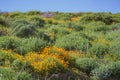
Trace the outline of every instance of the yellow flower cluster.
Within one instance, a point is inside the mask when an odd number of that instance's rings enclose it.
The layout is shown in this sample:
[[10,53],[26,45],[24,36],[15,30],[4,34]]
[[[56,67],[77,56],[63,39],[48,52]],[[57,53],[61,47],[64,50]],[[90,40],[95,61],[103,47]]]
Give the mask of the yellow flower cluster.
[[17,59],[21,61],[21,63],[24,59],[24,57],[16,53],[15,53],[11,50],[6,50],[0,49],[0,62],[2,65],[0,67],[10,67],[10,65],[13,61]]
[[12,50],[4,50],[2,49],[0,50],[1,54],[0,55],[3,55],[0,57],[4,57],[4,59],[18,59],[22,61],[24,58],[23,56],[13,52]]
[[97,42],[102,43],[108,45],[110,45],[110,41],[107,40],[103,38],[101,38],[97,40]]
[[46,47],[42,52],[42,54],[50,55],[54,55],[61,59],[68,61],[69,59],[69,51],[66,51],[66,50],[62,48],[58,48],[54,46],[52,47]]
[[79,21],[80,19],[80,17],[74,17],[70,19],[73,21]]
[[48,72],[52,70],[53,69],[57,70],[58,66],[60,66],[60,64],[63,68],[67,68],[68,64],[69,54],[68,56],[67,51],[63,50],[65,49],[53,47],[47,47],[49,48],[45,48],[42,52],[41,54],[35,52],[31,52],[27,54],[26,54],[25,58],[26,62],[28,62],[34,70],[36,72],[44,72],[42,71],[47,72]]
[[57,69],[58,65],[59,62],[60,64],[64,66],[62,67],[66,67],[63,65],[65,64],[58,61],[56,61],[60,59],[54,58],[51,56],[50,56],[46,58],[41,61],[39,61],[39,60],[32,63],[31,65],[34,69],[36,72],[42,72],[47,73],[52,70],[55,69]]
[[19,61],[24,61],[24,57],[23,56],[16,53],[15,55],[14,53],[14,58],[17,59],[21,60]]
[[91,41],[91,44],[95,44],[97,41],[97,43],[101,43],[106,45],[110,45],[112,43],[110,41],[103,38],[99,38],[94,41]]
[[[86,57],[84,58],[88,57],[86,58],[92,58],[96,59],[97,57],[94,55],[90,55],[89,53],[85,54],[81,52],[73,51],[66,51],[65,49],[61,48],[59,48],[54,46],[52,47],[47,47],[43,49],[41,53],[39,52],[30,52],[23,56],[13,52],[12,50],[2,50],[1,48],[0,53],[0,60],[4,58],[5,59],[4,64],[5,65],[0,65],[0,67],[10,67],[11,61],[11,59],[13,63],[13,60],[19,59],[21,62],[25,62],[27,66],[30,66],[26,68],[28,68],[35,72],[36,73],[37,73],[41,75],[48,75],[49,73],[52,74],[50,73],[60,72],[68,69],[68,66],[70,66],[74,65],[74,62],[76,59],[82,57],[80,58]],[[118,57],[114,54],[107,54],[104,56],[106,61],[112,60],[117,61],[118,59]],[[103,40],[102,40],[103,42],[105,41]],[[99,41],[101,41],[100,39]]]

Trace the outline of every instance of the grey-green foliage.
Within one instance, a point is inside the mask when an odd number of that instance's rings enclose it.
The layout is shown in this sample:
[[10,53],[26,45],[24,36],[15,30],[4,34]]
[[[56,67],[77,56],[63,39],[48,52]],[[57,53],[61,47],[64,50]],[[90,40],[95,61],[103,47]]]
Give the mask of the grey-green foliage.
[[13,28],[12,34],[19,37],[29,37],[35,35],[36,31],[36,26],[32,24],[31,25],[28,21],[24,20],[16,20],[18,21],[14,21],[12,25],[12,30]]
[[29,15],[40,15],[42,13],[39,11],[30,11],[25,14]]
[[[19,19],[21,20],[16,20],[12,22],[12,27],[13,29],[18,27],[16,27],[16,26],[20,25],[18,26],[22,25],[26,25],[30,24],[27,20]],[[17,30],[17,29],[16,28],[16,30]]]
[[35,35],[35,27],[32,25],[28,25],[21,27],[17,33],[16,31],[16,36],[21,37],[29,37]]
[[81,20],[79,20],[83,23],[94,21],[99,21],[104,22],[104,23],[109,25],[110,24],[114,21],[112,17],[111,13],[95,13],[93,14],[89,14],[82,16]]
[[120,23],[117,23],[112,26],[112,30],[119,30],[120,28]]
[[116,54],[120,56],[120,44],[119,46],[120,42],[120,34],[119,36],[120,30],[115,30],[117,31],[112,31],[106,34],[105,37],[107,39],[111,41],[110,50],[109,48],[110,53]]
[[117,54],[117,57],[118,55],[120,60],[120,44],[119,46],[120,42],[120,35],[119,37],[113,40],[111,45],[110,48],[110,52],[114,54]]
[[[89,40],[90,41],[91,41],[95,40],[98,36],[99,35],[101,35],[95,32],[89,31],[81,31],[79,34],[80,36]],[[98,35],[96,35],[96,34],[97,34]]]
[[0,80],[32,80],[32,79],[31,75],[26,72],[27,71],[17,72],[15,71],[10,68],[0,68]]
[[81,31],[85,28],[78,22],[74,23],[69,23],[68,27],[69,27],[76,31]]
[[31,74],[30,74],[25,71],[18,73],[18,75],[17,80],[32,80]]
[[24,15],[24,13],[16,11],[17,12],[11,12],[9,16],[9,17],[14,18],[18,17],[22,15]]
[[[6,66],[6,61],[10,61],[9,62],[10,65],[15,59],[13,56],[13,55],[6,54],[6,52],[0,51],[0,66]],[[11,54],[15,54],[13,51]]]
[[49,42],[50,40],[51,42],[50,35],[43,29],[38,29],[36,35],[37,38],[40,38],[44,40]]
[[9,28],[4,27],[0,25],[0,37],[3,36],[10,35],[11,31],[11,29]]
[[113,62],[106,65],[103,65],[98,68],[97,68],[92,71],[92,75],[91,79],[94,80],[108,80],[110,78],[113,80],[119,80],[120,78],[119,74],[120,76],[120,61],[117,62]]
[[0,80],[14,80],[15,79],[15,75],[16,75],[14,71],[12,69],[8,68],[0,68]]
[[83,38],[78,34],[70,34],[65,36],[64,36],[56,40],[56,41],[55,45],[58,47],[64,48],[68,50],[80,50],[86,52],[87,52],[88,48],[90,47],[89,42],[87,39]]
[[77,60],[76,58],[75,65],[79,70],[87,73],[88,74],[90,74],[91,71],[99,66],[98,62],[94,59],[90,58],[78,58]]
[[[71,33],[67,28],[63,27],[59,27],[59,24],[58,26],[54,25],[53,25],[48,29],[48,33],[53,33],[56,39],[57,38],[61,38],[59,37],[67,35]],[[61,25],[60,24],[60,26],[61,26]]]
[[95,42],[89,50],[90,53],[93,54],[94,54],[98,57],[102,57],[107,53],[109,52],[109,46],[105,44],[97,42],[96,44]]
[[120,30],[116,30],[118,31],[112,31],[108,32],[105,36],[106,39],[112,41],[119,37],[120,37],[119,32],[120,34]]
[[47,43],[45,43],[47,42],[43,40],[38,38],[29,38],[25,39],[27,38],[21,38],[23,39],[19,40],[20,45],[16,48],[16,51],[19,53],[24,54],[28,52],[37,51],[38,51],[45,47]]
[[19,44],[18,39],[19,41],[19,39],[15,37],[3,36],[4,37],[0,37],[0,48],[7,49],[12,49],[12,50],[16,48]]
[[4,26],[5,27],[9,27],[9,23],[7,19],[3,16],[0,16],[0,25]]
[[34,16],[30,18],[30,22],[37,27],[44,27],[45,21],[41,18],[38,16]]
[[85,27],[86,25],[85,30],[90,31],[100,32],[100,31],[104,32],[110,30],[109,26],[105,25],[105,23],[101,22],[91,22],[87,24],[86,23]]
[[11,65],[11,68],[17,71],[22,71],[20,70],[25,69],[26,65],[26,63],[21,61],[17,59],[13,61]]
[[72,17],[73,16],[69,13],[56,13],[58,14],[54,16],[55,19],[60,20],[70,20]]
[[36,38],[25,38],[19,39],[21,38],[11,37],[6,36],[4,37],[0,37],[0,48],[7,49],[11,49],[18,52],[18,53],[22,53],[23,54],[28,52],[41,50],[43,48],[47,45],[47,42],[42,39]]

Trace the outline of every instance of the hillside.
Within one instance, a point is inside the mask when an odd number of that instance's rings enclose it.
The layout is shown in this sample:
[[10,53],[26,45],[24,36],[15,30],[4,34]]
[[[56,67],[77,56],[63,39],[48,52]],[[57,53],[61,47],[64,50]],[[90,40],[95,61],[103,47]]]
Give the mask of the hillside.
[[31,11],[27,12],[0,12],[0,80],[120,80],[120,24],[120,13],[112,14],[114,13],[106,12],[101,12],[97,13],[89,12],[71,13],[57,12],[46,12],[34,11]]

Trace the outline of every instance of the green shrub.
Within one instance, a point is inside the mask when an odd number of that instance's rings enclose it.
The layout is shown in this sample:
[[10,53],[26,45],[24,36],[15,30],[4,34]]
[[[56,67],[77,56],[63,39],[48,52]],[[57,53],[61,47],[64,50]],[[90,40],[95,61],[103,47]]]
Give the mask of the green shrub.
[[104,25],[103,27],[103,25],[99,25],[95,31],[99,31],[97,32],[103,31],[101,32],[109,31],[110,30],[109,26]]
[[69,66],[71,67],[75,67],[75,63],[76,59],[80,58],[80,57],[79,53],[76,54],[75,52],[71,52],[69,55]]
[[10,28],[2,27],[0,24],[0,36],[3,36],[10,35],[11,31],[11,29]]
[[[15,57],[13,55],[16,53],[8,51],[6,50],[7,51],[3,50],[0,50],[0,65],[3,66],[8,66],[10,62],[11,64],[15,59]],[[8,61],[8,64],[6,64],[6,61]]]
[[94,21],[92,19],[92,15],[86,15],[82,16],[82,18],[80,20],[81,23],[85,24],[91,22],[89,21]]
[[105,44],[97,42],[96,44],[95,42],[89,50],[89,51],[91,54],[95,54],[96,56],[100,58],[104,56],[105,54],[109,52],[109,46]]
[[42,13],[39,11],[30,11],[25,14],[29,15],[40,15]]
[[0,79],[3,80],[32,80],[32,79],[31,75],[24,71],[20,72],[17,72],[9,68],[0,68]]
[[85,28],[79,23],[73,23],[68,26],[70,27],[74,30],[77,31],[81,31]]
[[70,13],[56,13],[58,14],[54,16],[55,19],[60,20],[67,20],[65,21],[71,20],[72,16]]
[[113,23],[120,23],[120,14],[114,14],[112,15]]
[[13,18],[23,15],[25,13],[19,12],[11,12],[9,15],[9,17]]
[[104,23],[109,25],[110,24],[113,22],[113,17],[112,19],[111,13],[93,13],[95,14],[91,14],[82,16],[81,20],[79,20],[83,23],[94,21],[99,21],[104,22]]
[[86,52],[87,52],[88,48],[90,47],[89,42],[87,39],[81,37],[80,35],[76,34],[71,34],[64,36],[56,40],[55,46],[56,45],[58,47],[64,48],[68,50],[80,50]]
[[[16,20],[12,22],[12,28],[14,28],[12,29],[17,28],[17,26],[27,25],[31,24],[26,20],[20,19],[21,20]],[[16,30],[17,30],[18,29],[16,29]]]
[[36,26],[39,27],[44,27],[45,22],[41,17],[37,16],[34,16],[30,18],[31,23]]
[[113,62],[106,65],[103,65],[98,68],[96,68],[96,69],[92,71],[92,75],[94,75],[90,78],[93,80],[109,80],[107,79],[115,80],[119,80],[120,78],[119,74],[120,76],[120,66],[119,68],[120,64],[120,61],[116,62]]
[[80,70],[87,73],[87,74],[91,74],[89,73],[94,69],[98,67],[98,62],[97,64],[96,60],[89,58],[78,58],[77,60],[76,58],[75,65],[79,70]]
[[25,38],[19,39],[14,37],[10,37],[6,36],[7,37],[0,37],[0,48],[7,49],[11,49],[18,52],[18,53],[22,53],[22,54],[33,51],[38,51],[45,47],[47,44],[47,42],[41,39],[34,38],[30,38],[26,39]]
[[35,25],[30,24],[28,21],[24,20],[17,20],[19,21],[14,21],[12,25],[13,26],[12,29],[13,29],[12,34],[19,37],[29,37],[33,35],[35,35],[36,31],[36,29]]
[[17,52],[23,54],[28,53],[26,52],[39,51],[47,45],[46,41],[43,40],[38,38],[39,39],[35,38],[27,38],[29,39],[22,38],[19,42],[20,44],[16,49]]
[[93,31],[98,32],[102,31],[103,32],[110,30],[109,26],[106,26],[105,23],[101,22],[90,22],[90,23],[86,25],[85,30],[89,31],[89,30]]
[[13,21],[14,22],[15,19],[15,21],[18,20],[28,20],[28,16],[26,15],[18,15],[20,16],[15,16],[15,17]]
[[57,32],[57,35],[62,36],[69,34],[70,34],[70,31],[66,28],[61,28],[63,27],[59,28],[60,27],[56,28]]
[[12,69],[8,68],[0,68],[0,79],[3,80],[15,80],[15,75],[16,75],[14,71]]
[[4,36],[8,34],[7,33],[6,30],[1,30],[0,28],[0,36]]
[[116,39],[112,41],[112,43],[110,47],[110,52],[114,54],[117,54],[117,57],[118,55],[120,60],[120,45],[117,44],[120,44],[120,37],[119,37],[117,38]]
[[27,65],[23,62],[17,59],[16,59],[12,62],[11,67],[12,69],[17,71],[21,71],[20,70],[25,68],[26,66]]
[[118,31],[112,31],[107,33],[105,36],[106,39],[112,41],[119,37],[120,37],[119,32],[120,34],[120,30],[116,30]]
[[20,73],[18,73],[18,75],[17,80],[32,80],[32,78],[31,74],[30,74],[25,71],[24,71]]
[[33,35],[35,35],[35,27],[32,25],[28,25],[20,27],[18,31],[13,34],[17,36],[20,37],[29,37]]
[[112,30],[116,30],[120,29],[120,23],[117,23],[112,26]]
[[5,26],[3,27],[8,27],[9,25],[9,23],[7,19],[4,18],[6,17],[1,17],[0,15],[0,25]]
[[57,25],[53,25],[45,31],[47,34],[47,36],[48,34],[50,38],[53,43],[57,40],[55,39],[61,38],[61,35],[62,37],[67,35],[71,33],[71,31],[64,27],[59,27],[59,25],[55,26]]
[[56,38],[61,38],[59,37],[64,36],[70,34],[70,32],[67,28],[59,27],[54,27],[56,28],[52,28],[51,32],[55,31],[54,32]]
[[19,39],[15,37],[3,36],[5,37],[0,37],[0,48],[6,49],[10,49],[14,50],[19,44],[18,39],[19,41]]
[[[108,25],[112,24],[113,20],[111,13],[97,13],[99,14],[95,14],[95,21],[102,21],[103,22]],[[100,19],[101,17],[101,20]]]
[[46,41],[50,42],[51,41],[50,36],[49,34],[45,32],[46,31],[42,29],[38,29],[36,33],[36,37],[39,38],[40,38]]
[[[101,35],[97,33],[92,31],[82,31],[78,34],[83,38],[85,38],[89,40],[90,41],[91,41],[95,40],[98,36],[99,35]],[[96,34],[97,34],[98,35],[96,35]]]

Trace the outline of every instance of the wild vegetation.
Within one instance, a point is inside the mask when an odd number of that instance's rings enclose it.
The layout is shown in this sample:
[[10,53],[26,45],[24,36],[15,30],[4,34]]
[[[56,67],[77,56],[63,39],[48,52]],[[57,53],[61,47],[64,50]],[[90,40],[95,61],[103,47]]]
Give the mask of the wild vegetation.
[[90,12],[82,13],[73,13],[53,12],[30,11],[25,13],[21,12],[0,12],[0,80],[119,80],[120,78],[120,13],[112,14],[114,13],[94,13]]

